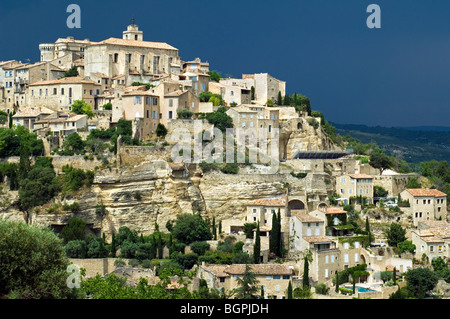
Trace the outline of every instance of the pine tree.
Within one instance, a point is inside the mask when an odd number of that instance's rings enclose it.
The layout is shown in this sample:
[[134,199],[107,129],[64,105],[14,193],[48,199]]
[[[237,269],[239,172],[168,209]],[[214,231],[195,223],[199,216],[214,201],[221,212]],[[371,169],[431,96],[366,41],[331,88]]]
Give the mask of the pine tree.
[[255,241],[253,253],[254,264],[259,264],[260,262],[261,245],[260,240],[260,230],[259,221],[258,223],[256,233]]

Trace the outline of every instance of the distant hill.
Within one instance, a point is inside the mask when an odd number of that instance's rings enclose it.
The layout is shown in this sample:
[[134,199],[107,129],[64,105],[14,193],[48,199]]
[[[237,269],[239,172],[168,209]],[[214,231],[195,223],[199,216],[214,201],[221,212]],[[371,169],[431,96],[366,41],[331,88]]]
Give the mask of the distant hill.
[[343,124],[330,123],[336,128],[336,133],[344,136],[348,134],[360,140],[364,143],[376,142],[382,148],[392,155],[398,154],[406,161],[412,163],[417,163],[425,161],[434,160],[440,161],[445,160],[450,163],[450,128],[442,127],[412,127],[406,128],[392,127],[388,128],[379,126],[371,127],[365,125]]
[[397,127],[401,129],[406,129],[412,131],[429,131],[444,132],[448,132],[450,131],[450,127],[444,126],[415,126],[411,127]]

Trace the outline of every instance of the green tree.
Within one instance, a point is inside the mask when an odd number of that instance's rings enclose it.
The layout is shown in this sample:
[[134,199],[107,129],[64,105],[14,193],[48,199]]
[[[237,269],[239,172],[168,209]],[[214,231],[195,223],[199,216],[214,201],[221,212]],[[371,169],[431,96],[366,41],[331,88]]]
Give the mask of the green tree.
[[200,214],[178,214],[172,232],[173,236],[178,240],[186,244],[190,244],[196,241],[200,241],[211,240],[212,236],[209,226],[206,221],[202,218]]
[[425,293],[432,290],[436,285],[438,281],[438,277],[436,273],[427,268],[417,268],[415,269],[411,269],[406,272],[405,277],[408,286],[406,286],[410,296],[414,298],[422,299],[425,297]]
[[237,277],[236,299],[257,299],[256,293],[257,295],[258,288],[257,284],[259,283],[254,272],[252,272],[250,267],[247,263],[245,266],[245,271],[242,278]]
[[309,264],[312,260],[312,255],[310,251],[308,251],[308,252],[304,257],[304,266],[303,275],[302,286],[308,288],[310,288],[309,275]]
[[210,76],[210,80],[212,81],[219,82],[221,78],[220,72],[219,74],[217,71],[211,70],[213,71],[208,71],[208,75]]
[[414,253],[416,248],[416,246],[411,242],[413,241],[408,241],[404,240],[406,241],[400,242],[398,243],[399,253],[407,252]]
[[253,86],[251,86],[251,91],[250,89],[251,93],[251,99],[252,101],[255,100],[255,87]]
[[86,242],[83,240],[74,240],[67,242],[67,243],[64,247],[66,254],[68,258],[86,258]]
[[85,143],[77,132],[76,132],[69,134],[64,140],[62,145],[63,149],[64,155],[68,155],[71,156],[75,154],[82,154],[84,151]]
[[81,219],[77,217],[74,217],[69,220],[68,224],[63,227],[61,231],[60,235],[63,240],[64,243],[67,243],[71,241],[80,240],[84,241],[85,239],[85,235],[86,223]]
[[206,114],[206,118],[210,124],[212,124],[223,132],[225,132],[227,128],[233,128],[233,119],[225,113],[225,109],[220,107],[217,111],[209,113]]
[[93,118],[95,115],[90,105],[82,100],[75,100],[72,105],[71,108],[72,112],[76,113],[77,114],[83,114],[87,115],[89,119]]
[[75,77],[79,76],[79,72],[78,71],[77,66],[73,65],[71,68],[64,72],[62,78],[69,77]]
[[260,262],[261,247],[260,236],[260,229],[259,222],[258,222],[256,230],[254,247],[253,248],[253,263],[255,264],[259,264]]
[[166,127],[162,123],[158,123],[156,131],[156,135],[159,137],[163,137],[163,138],[167,135],[168,131]]
[[380,170],[380,174],[382,174],[384,170],[392,168],[393,164],[393,159],[382,150],[380,149],[374,149],[370,154],[369,164],[373,167]]
[[400,224],[396,223],[391,223],[389,227],[385,231],[385,232],[387,239],[389,245],[393,247],[397,247],[399,243],[404,242],[406,239],[406,231]]
[[287,291],[287,299],[293,299],[293,290],[291,281],[289,281],[289,283]]
[[283,101],[281,91],[279,91],[278,94],[277,101],[277,105],[279,106],[283,105]]
[[374,185],[373,189],[373,196],[376,197],[386,197],[388,195],[388,191],[384,188],[382,186],[378,186]]
[[420,188],[422,187],[420,182],[417,177],[410,177],[406,186],[404,187],[411,189],[416,188]]
[[35,226],[29,226],[22,222],[13,222],[0,219],[0,296],[6,296],[10,294],[17,298],[32,299],[63,299],[76,297],[76,292],[72,290],[68,287],[66,282],[69,274],[66,270],[69,265],[61,240],[48,228],[42,228]]

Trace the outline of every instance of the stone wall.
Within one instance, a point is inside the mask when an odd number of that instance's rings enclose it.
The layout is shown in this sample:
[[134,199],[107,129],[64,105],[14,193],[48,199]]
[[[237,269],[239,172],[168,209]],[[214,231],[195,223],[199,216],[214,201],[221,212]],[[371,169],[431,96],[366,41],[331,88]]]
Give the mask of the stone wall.
[[116,258],[99,258],[95,259],[69,259],[69,261],[78,266],[82,268],[86,269],[86,277],[92,277],[98,275],[103,276],[115,270],[116,268],[114,265]]

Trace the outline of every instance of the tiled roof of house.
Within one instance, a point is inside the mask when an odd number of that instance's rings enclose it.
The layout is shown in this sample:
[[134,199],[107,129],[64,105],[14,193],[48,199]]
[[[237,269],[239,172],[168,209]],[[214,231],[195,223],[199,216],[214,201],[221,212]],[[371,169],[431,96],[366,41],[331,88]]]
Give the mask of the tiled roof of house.
[[35,117],[36,117],[42,114],[51,114],[55,112],[45,107],[28,107],[26,108],[25,108],[18,113],[13,116],[13,118]]
[[351,178],[358,179],[373,179],[373,176],[372,176],[365,174],[349,174],[347,175],[351,177]]
[[63,84],[90,84],[99,86],[101,85],[92,80],[86,79],[79,77],[66,77],[57,80],[41,81],[40,81],[30,84],[30,86],[52,85]]
[[101,45],[108,44],[106,45],[125,46],[140,47],[158,49],[171,50],[178,51],[178,49],[166,43],[160,42],[154,42],[135,40],[126,39],[114,38],[110,38],[94,44],[92,45]]
[[202,266],[202,268],[214,274],[215,276],[220,277],[226,277],[230,275],[226,273],[225,270],[229,265],[221,265],[211,264],[207,266]]
[[179,90],[169,93],[168,93],[163,96],[168,97],[178,97],[188,92],[187,90]]
[[[288,265],[278,264],[251,264],[249,270],[257,275],[292,275],[293,271]],[[231,275],[242,275],[245,273],[246,265],[244,264],[231,264],[223,271]]]
[[410,193],[412,196],[417,197],[444,197],[448,196],[444,193],[436,189],[425,189],[421,188],[423,189],[406,189],[406,191]]
[[324,236],[304,236],[303,239],[308,242],[311,243],[328,243],[333,241],[329,238]]
[[337,207],[328,207],[326,213],[327,214],[345,214],[348,212]]
[[278,207],[282,207],[286,206],[287,199],[286,195],[274,198],[256,199],[258,200],[249,201],[246,206],[263,206]]
[[40,120],[35,122],[35,124],[52,123],[74,122],[75,122],[83,118],[87,118],[87,115],[83,114],[80,114],[70,113],[70,115],[71,116],[67,117],[49,118]]
[[301,222],[306,223],[315,223],[324,222],[324,221],[316,217],[306,214],[297,214],[299,215],[295,215]]

